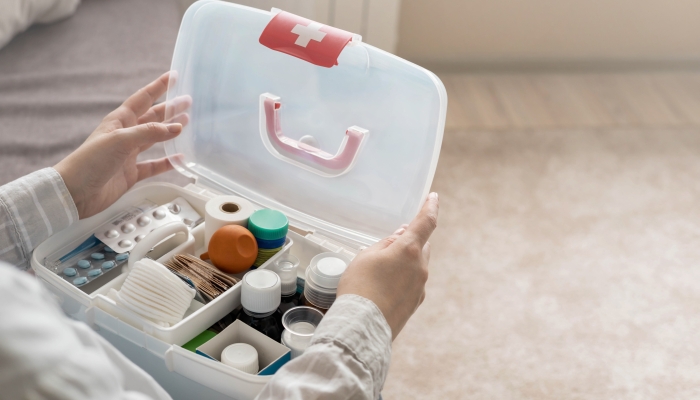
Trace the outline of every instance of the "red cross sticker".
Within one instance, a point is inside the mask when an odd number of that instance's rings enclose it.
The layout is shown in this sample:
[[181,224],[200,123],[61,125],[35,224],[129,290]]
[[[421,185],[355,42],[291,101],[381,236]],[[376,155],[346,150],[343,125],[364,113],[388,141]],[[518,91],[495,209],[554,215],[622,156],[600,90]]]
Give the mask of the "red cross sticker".
[[297,16],[293,14],[282,11],[273,17],[263,31],[259,39],[260,43],[269,48],[304,60],[319,66],[330,68],[338,64],[337,59],[343,49],[352,39],[351,33]]

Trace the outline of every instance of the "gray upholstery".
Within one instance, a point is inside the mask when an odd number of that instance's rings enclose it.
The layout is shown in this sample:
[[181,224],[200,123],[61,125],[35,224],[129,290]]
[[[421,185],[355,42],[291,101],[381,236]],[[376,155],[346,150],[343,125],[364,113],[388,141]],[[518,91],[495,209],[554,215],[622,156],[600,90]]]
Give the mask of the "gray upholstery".
[[[180,10],[175,0],[84,0],[74,16],[56,24],[35,26],[14,38],[6,47],[0,50],[0,185],[40,168],[53,165],[82,143],[105,115],[115,108],[131,93],[168,70],[180,20]],[[156,146],[148,155],[162,156],[162,147]]]

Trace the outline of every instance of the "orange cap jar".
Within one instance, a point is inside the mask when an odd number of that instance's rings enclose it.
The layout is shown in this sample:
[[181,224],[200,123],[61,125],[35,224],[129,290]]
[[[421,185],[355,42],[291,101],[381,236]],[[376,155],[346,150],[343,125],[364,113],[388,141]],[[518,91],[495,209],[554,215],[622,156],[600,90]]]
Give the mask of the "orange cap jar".
[[249,230],[239,225],[226,225],[214,232],[209,242],[208,251],[204,253],[199,257],[203,260],[210,259],[214,266],[224,272],[234,274],[243,272],[249,269],[255,261],[258,253],[258,246],[255,238]]

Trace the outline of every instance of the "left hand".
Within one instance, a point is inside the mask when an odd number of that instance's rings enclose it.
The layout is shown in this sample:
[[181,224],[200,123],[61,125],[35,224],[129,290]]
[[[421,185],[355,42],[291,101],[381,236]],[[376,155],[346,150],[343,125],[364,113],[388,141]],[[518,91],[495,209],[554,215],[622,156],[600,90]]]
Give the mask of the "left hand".
[[159,78],[141,89],[127,99],[119,108],[107,115],[96,129],[79,148],[57,164],[54,168],[62,177],[76,205],[80,219],[87,218],[102,211],[111,205],[138,181],[171,170],[172,166],[167,158],[136,162],[137,155],[154,144],[172,139],[178,135],[190,119],[184,112],[191,106],[191,99],[188,95],[172,100],[170,113],[176,115],[164,124],[166,103],[161,103],[154,106],[154,102],[166,92],[170,73],[165,73]]

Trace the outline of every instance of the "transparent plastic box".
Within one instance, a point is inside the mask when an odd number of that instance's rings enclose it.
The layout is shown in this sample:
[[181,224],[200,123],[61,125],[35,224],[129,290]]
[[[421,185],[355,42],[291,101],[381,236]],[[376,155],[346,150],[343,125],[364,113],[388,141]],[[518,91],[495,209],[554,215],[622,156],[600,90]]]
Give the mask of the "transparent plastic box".
[[[444,86],[432,72],[362,42],[360,37],[274,10],[268,12],[217,0],[202,0],[192,4],[183,17],[173,57],[171,82],[166,99],[166,116],[174,116],[179,96],[191,96],[189,123],[179,137],[165,144],[167,155],[180,172],[197,180],[184,188],[165,183],[139,184],[103,213],[77,223],[38,246],[31,259],[35,272],[69,315],[90,325],[133,361],[152,375],[175,399],[253,399],[271,377],[245,374],[180,347],[229,310],[240,306],[240,284],[213,306],[193,308],[180,327],[158,330],[121,311],[108,301],[105,292],[122,284],[123,274],[89,295],[68,283],[43,265],[44,258],[63,248],[73,248],[92,234],[97,227],[143,198],[162,205],[182,196],[203,216],[206,201],[216,194],[235,194],[251,200],[256,206],[279,209],[290,217],[288,243],[278,257],[288,253],[300,259],[299,275],[301,284],[310,259],[323,252],[335,252],[352,258],[360,251],[415,217],[432,183],[442,140],[447,102]],[[263,33],[285,17],[289,28],[309,36],[308,49],[322,49],[326,38],[347,40],[327,66],[318,65],[297,55],[307,50],[268,47],[261,38]],[[204,225],[199,225],[177,248],[164,250],[163,260],[184,249],[197,255],[204,251]],[[281,30],[271,40],[284,41],[291,33]]]
[[[178,138],[166,144],[166,152],[183,174],[211,182],[225,191],[237,193],[261,205],[281,210],[298,224],[319,229],[333,235],[369,244],[389,234],[415,216],[428,192],[436,167],[443,135],[447,98],[444,86],[432,72],[357,40],[351,41],[339,55],[336,66],[325,68],[261,45],[259,38],[275,13],[214,1],[199,1],[189,9],[181,27],[173,58],[172,69],[178,77],[168,92],[169,105],[177,96],[190,95],[193,101],[189,124]],[[360,149],[354,154],[350,168],[331,171],[315,160],[302,160],[288,148],[273,146],[274,136],[265,129],[266,111],[260,97],[266,94],[280,98],[279,119],[282,134],[291,141],[314,144],[308,153],[320,150],[333,156],[339,151],[349,128],[358,127],[366,130]]]

